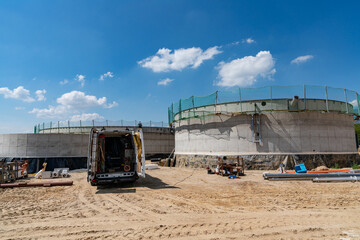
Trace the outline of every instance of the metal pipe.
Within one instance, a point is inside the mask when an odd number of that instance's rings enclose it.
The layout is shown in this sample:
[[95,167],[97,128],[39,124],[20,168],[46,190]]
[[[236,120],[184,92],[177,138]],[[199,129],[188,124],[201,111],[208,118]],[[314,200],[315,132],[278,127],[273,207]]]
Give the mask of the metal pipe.
[[334,178],[335,177],[327,178],[316,178],[311,181],[315,182],[347,182],[349,181],[354,182],[358,182],[360,179],[360,177],[352,176],[348,177],[344,177]]
[[40,186],[43,187],[60,186],[68,186],[73,185],[73,181],[58,181],[56,182],[32,182],[28,183],[24,182],[16,183],[4,184],[0,184],[0,188],[6,188],[23,187],[36,187]]
[[265,179],[274,178],[307,178],[312,179],[316,178],[335,177],[346,177],[355,176],[360,177],[360,173],[298,173],[294,174],[288,173],[281,174],[273,173],[264,173],[263,176]]

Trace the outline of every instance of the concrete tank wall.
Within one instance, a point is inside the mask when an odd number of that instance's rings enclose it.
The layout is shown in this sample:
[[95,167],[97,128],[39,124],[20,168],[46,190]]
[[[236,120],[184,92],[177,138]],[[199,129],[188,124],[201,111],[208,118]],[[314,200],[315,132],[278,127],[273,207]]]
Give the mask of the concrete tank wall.
[[[17,157],[26,158],[75,157],[87,157],[88,151],[89,133],[77,134],[45,133],[43,134],[0,134],[0,157]],[[169,128],[154,127],[150,127],[143,130],[144,136],[145,152],[147,156],[161,154],[170,154],[174,148],[174,134],[172,134]]]
[[251,115],[242,114],[238,115],[220,115],[210,116],[203,119],[195,118],[180,121],[175,124],[175,153],[185,155],[246,155],[269,154],[316,153],[353,153],[357,151],[355,137],[353,116],[345,114],[328,112],[324,113],[318,112],[267,112],[261,115],[261,143],[253,143],[252,138],[252,119]]

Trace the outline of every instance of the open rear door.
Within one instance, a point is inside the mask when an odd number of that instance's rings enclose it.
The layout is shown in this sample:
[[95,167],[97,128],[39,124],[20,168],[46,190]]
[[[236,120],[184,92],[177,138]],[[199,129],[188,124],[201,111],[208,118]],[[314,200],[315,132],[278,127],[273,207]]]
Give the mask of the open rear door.
[[137,151],[136,155],[137,165],[137,171],[138,175],[144,178],[145,178],[145,151],[144,147],[143,134],[141,128],[139,131],[134,134],[134,141],[136,145],[136,149]]
[[95,176],[95,173],[97,168],[96,163],[96,159],[97,143],[98,133],[93,129],[92,128],[90,133],[89,140],[89,146],[87,164],[87,168],[88,174],[87,179],[88,183],[90,180],[90,176]]

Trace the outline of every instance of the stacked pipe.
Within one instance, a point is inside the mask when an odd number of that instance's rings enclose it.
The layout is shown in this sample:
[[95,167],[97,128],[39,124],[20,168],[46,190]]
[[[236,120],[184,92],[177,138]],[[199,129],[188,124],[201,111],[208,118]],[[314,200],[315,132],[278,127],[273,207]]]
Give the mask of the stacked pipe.
[[359,181],[360,179],[360,173],[354,172],[355,171],[351,171],[347,172],[342,172],[320,173],[264,173],[263,176],[265,180],[274,181],[279,181],[300,180],[311,180],[314,182],[328,182],[337,181],[335,182],[344,181]]

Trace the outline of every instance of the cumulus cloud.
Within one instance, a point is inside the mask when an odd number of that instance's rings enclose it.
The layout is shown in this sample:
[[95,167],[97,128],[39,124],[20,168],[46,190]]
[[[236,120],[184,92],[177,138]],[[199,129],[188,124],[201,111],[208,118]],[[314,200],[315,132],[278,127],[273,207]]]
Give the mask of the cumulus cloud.
[[84,87],[85,83],[85,76],[80,74],[77,74],[75,80],[81,83],[81,87]]
[[38,90],[35,92],[37,97],[37,101],[44,101],[47,99],[45,98],[46,90],[44,89],[42,90]]
[[73,115],[70,120],[71,121],[89,121],[101,119],[103,119],[105,118],[97,113],[84,113],[80,115]]
[[113,78],[114,76],[112,72],[108,72],[106,73],[101,75],[99,79],[101,81],[103,81],[107,78]]
[[63,79],[65,80],[59,82],[60,85],[64,85],[68,83],[69,81],[67,79]]
[[63,94],[61,97],[57,98],[58,106],[51,106],[51,105],[47,108],[43,109],[33,108],[29,113],[35,114],[39,118],[63,118],[71,114],[77,113],[85,110],[90,108],[99,107],[106,108],[110,108],[114,107],[118,105],[115,101],[109,104],[107,102],[107,97],[98,98],[95,96],[87,95],[83,92],[77,91],[73,91],[68,93]]
[[174,79],[166,78],[161,80],[156,84],[160,85],[165,86],[172,82],[173,80],[174,82]]
[[314,57],[311,55],[307,55],[303,56],[300,56],[296,58],[291,61],[291,64],[298,64],[306,62],[312,59]]
[[30,96],[30,91],[26,89],[22,86],[20,86],[11,91],[9,88],[5,87],[0,88],[0,94],[4,95],[4,98],[11,98],[20,100],[26,102],[32,102],[36,100],[31,97]]
[[233,60],[227,63],[221,61],[218,66],[219,72],[218,77],[221,80],[216,84],[219,86],[231,87],[236,86],[244,87],[253,85],[256,81],[259,76],[264,77],[270,77],[277,71],[274,69],[275,61],[269,51],[261,51],[255,56],[247,56]]
[[157,53],[153,56],[151,56],[138,62],[138,64],[144,68],[148,68],[155,72],[167,72],[175,70],[180,71],[187,67],[196,68],[200,66],[203,62],[203,61],[211,59],[216,55],[222,52],[217,45],[213,47],[209,48],[205,51],[198,47],[194,47],[185,49],[183,48],[172,51],[172,50],[165,48],[159,49]]
[[245,43],[250,44],[255,42],[256,41],[251,38],[246,38],[248,39],[244,39],[243,38],[242,43]]

